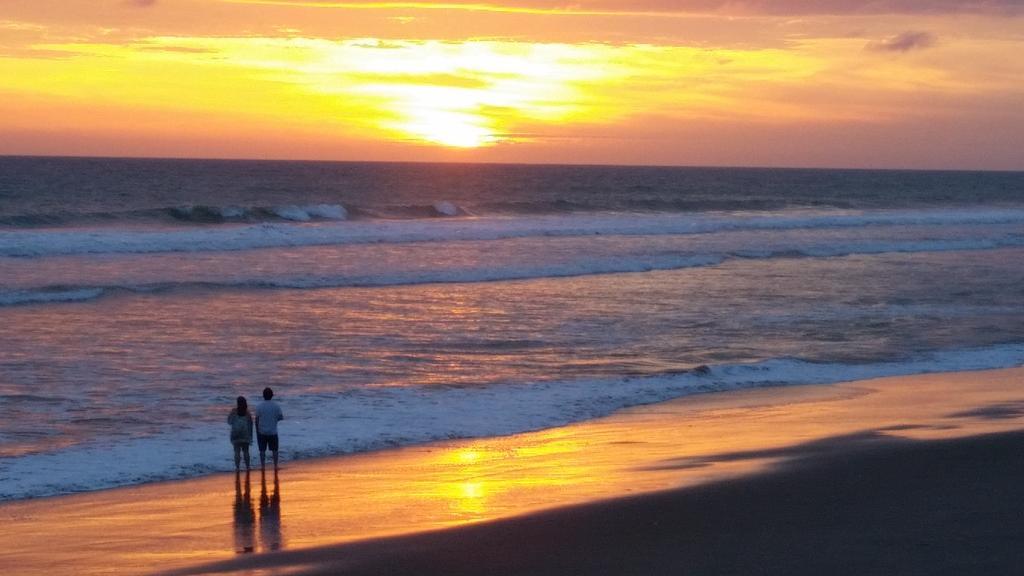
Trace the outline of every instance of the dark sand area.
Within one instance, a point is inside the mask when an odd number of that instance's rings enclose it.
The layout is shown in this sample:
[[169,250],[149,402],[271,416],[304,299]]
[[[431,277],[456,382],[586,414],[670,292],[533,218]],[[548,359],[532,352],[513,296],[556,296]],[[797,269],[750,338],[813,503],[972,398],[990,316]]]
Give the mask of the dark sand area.
[[[248,557],[179,572],[183,574],[286,568],[288,574],[529,575],[791,574],[798,575],[913,575],[1024,574],[1024,432],[1013,432],[943,440],[913,440],[868,433],[822,439],[786,449],[792,458],[768,472],[679,490],[577,506],[473,526],[418,535]],[[739,453],[722,457],[748,458],[760,455]]]

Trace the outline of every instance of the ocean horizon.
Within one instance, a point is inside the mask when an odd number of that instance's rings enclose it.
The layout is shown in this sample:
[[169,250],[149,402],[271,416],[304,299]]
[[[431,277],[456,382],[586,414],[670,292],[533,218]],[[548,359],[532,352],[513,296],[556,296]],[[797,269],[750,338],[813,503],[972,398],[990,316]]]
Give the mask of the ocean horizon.
[[784,164],[692,163],[663,163],[639,162],[635,163],[591,162],[491,160],[482,161],[457,159],[443,160],[420,160],[356,159],[301,157],[268,157],[246,156],[132,155],[79,154],[75,153],[58,154],[4,153],[0,158],[32,160],[76,160],[226,162],[305,163],[318,164],[464,165],[473,166],[523,166],[639,168],[758,170],[856,171],[877,172],[935,172],[1004,173],[1015,174],[1024,172],[1020,169],[961,166],[944,167],[907,165],[902,166],[842,165],[837,164],[817,165]]

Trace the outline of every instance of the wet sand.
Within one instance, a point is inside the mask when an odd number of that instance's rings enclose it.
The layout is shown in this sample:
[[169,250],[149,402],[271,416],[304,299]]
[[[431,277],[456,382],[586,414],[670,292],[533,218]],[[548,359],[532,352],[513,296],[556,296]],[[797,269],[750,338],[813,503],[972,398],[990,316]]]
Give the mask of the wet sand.
[[937,441],[891,440],[864,450],[858,438],[841,438],[792,449],[792,454],[807,451],[814,460],[771,473],[692,488],[580,506],[476,526],[407,537],[253,557],[181,571],[175,574],[234,573],[285,568],[288,574],[407,575],[646,575],[731,575],[774,574],[814,576],[1024,574],[1023,432],[967,438]]
[[1024,369],[883,379],[838,385],[770,389],[695,397],[626,411],[598,421],[506,438],[450,442],[365,455],[287,464],[278,474],[225,475],[0,506],[0,536],[6,543],[0,562],[14,573],[206,573],[216,571],[252,573],[453,574],[630,574],[883,573],[887,574],[1002,573],[1019,562],[1023,439],[1015,431],[1024,428]]

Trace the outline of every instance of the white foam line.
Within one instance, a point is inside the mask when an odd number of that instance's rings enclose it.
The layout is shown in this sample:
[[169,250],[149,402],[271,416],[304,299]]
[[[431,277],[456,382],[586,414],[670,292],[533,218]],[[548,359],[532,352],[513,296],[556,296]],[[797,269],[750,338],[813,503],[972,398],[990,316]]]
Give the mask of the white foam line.
[[786,245],[762,249],[746,249],[720,254],[646,255],[595,257],[585,263],[526,266],[507,266],[421,271],[396,271],[373,274],[315,275],[297,275],[285,273],[275,276],[249,277],[239,276],[195,282],[191,281],[108,285],[96,285],[26,288],[0,292],[0,307],[17,305],[91,300],[112,292],[151,292],[190,288],[230,289],[267,288],[301,289],[396,286],[441,283],[470,283],[644,272],[715,266],[731,258],[766,259],[785,257],[808,257],[817,258],[894,253],[914,253],[983,250],[1024,246],[1024,236],[1009,236],[972,239],[846,242],[836,244]]
[[560,216],[501,218],[476,218],[379,222],[337,222],[310,224],[221,225],[201,228],[130,230],[104,228],[86,229],[0,230],[0,256],[25,257],[84,254],[223,251],[316,245],[481,240],[543,236],[634,235],[680,235],[745,230],[775,230],[923,225],[936,226],[1024,223],[1024,209],[950,211],[881,211],[850,214],[802,216],[644,215]]
[[[289,459],[345,454],[447,439],[499,436],[552,427],[604,416],[626,407],[659,402],[687,395],[759,387],[832,383],[911,374],[1004,368],[1024,365],[1024,343],[983,348],[939,352],[905,361],[862,364],[813,363],[792,359],[773,359],[756,363],[713,367],[708,374],[685,373],[644,377],[570,381],[482,387],[393,388],[350,391],[304,397],[280,396],[287,416],[281,427],[284,456]],[[59,451],[0,460],[0,500],[45,496],[196,476],[232,468],[226,425],[218,413],[207,421],[166,434],[123,441],[108,439]],[[225,416],[232,403],[229,396],[210,400],[223,402]]]

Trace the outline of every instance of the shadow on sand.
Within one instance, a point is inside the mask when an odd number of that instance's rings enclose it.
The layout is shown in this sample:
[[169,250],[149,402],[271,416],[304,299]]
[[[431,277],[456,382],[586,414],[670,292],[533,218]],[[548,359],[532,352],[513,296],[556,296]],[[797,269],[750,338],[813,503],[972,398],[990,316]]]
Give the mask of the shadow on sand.
[[244,474],[236,471],[235,480],[235,495],[233,505],[234,548],[236,553],[241,554],[281,550],[284,546],[281,524],[281,504],[279,475],[275,469],[272,478],[272,491],[268,492],[268,484],[266,472],[261,472],[258,525],[258,541],[257,537],[257,516],[251,496],[251,478],[248,470]]

